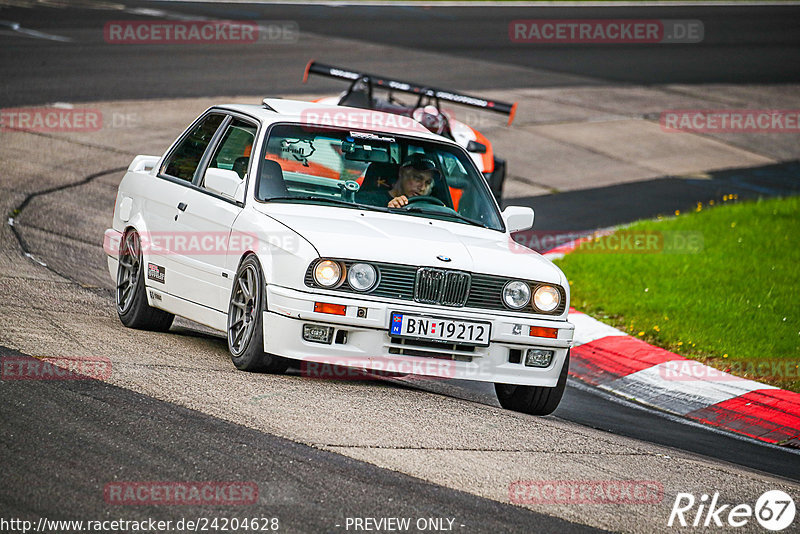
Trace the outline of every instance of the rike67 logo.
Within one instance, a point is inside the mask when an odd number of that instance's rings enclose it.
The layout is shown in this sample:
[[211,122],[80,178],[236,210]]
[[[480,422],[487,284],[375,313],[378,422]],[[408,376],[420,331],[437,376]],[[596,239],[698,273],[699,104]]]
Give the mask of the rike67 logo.
[[742,527],[748,524],[754,518],[765,529],[772,531],[782,531],[793,525],[796,513],[795,503],[791,496],[781,490],[772,490],[764,493],[757,500],[754,507],[748,504],[724,504],[720,502],[720,495],[718,491],[712,495],[702,494],[699,499],[689,493],[678,493],[675,500],[667,523],[668,527],[698,527],[702,528],[717,527]]

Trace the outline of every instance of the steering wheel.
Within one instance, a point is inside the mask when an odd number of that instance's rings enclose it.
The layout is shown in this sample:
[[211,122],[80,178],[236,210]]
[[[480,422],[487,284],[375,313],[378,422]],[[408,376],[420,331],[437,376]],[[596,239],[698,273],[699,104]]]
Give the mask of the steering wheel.
[[421,195],[408,198],[408,204],[403,208],[407,208],[411,206],[416,203],[424,202],[434,204],[439,206],[446,207],[445,203],[437,197],[428,195]]

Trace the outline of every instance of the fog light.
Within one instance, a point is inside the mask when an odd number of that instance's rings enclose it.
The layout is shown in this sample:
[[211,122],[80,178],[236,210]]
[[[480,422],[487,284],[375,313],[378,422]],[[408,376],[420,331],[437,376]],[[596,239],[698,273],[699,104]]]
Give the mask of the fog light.
[[552,360],[554,354],[554,350],[532,349],[527,349],[525,356],[525,366],[534,367],[548,367]]
[[308,324],[303,324],[303,339],[306,341],[320,343],[330,344],[332,339],[334,328],[330,327]]

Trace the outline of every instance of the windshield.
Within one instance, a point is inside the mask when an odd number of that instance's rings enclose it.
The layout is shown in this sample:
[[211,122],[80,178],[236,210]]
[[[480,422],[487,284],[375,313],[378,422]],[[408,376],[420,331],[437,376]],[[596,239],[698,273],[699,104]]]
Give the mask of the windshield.
[[[502,220],[483,177],[475,168],[467,154],[458,148],[436,142],[388,134],[375,134],[342,129],[293,124],[279,124],[272,128],[263,150],[256,194],[258,200],[333,204],[379,210],[411,216],[421,216],[481,226],[502,231]],[[398,208],[393,200],[403,195],[408,199],[408,204]]]

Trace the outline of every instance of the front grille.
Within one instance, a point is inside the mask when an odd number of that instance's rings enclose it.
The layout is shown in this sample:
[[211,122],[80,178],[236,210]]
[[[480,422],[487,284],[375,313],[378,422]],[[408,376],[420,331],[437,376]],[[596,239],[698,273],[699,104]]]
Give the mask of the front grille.
[[414,300],[421,303],[460,307],[464,305],[468,297],[471,277],[468,273],[431,268],[421,268],[417,271]]
[[[503,303],[502,296],[503,287],[511,279],[491,275],[425,267],[421,268],[408,265],[369,262],[377,268],[379,280],[376,288],[364,294],[379,297],[411,301],[415,300],[420,303],[490,310],[509,311]],[[529,313],[545,315],[561,315],[566,309],[566,292],[563,287],[555,285],[561,295],[561,303],[557,309],[548,313],[540,312],[529,306],[514,313]],[[305,273],[304,282],[309,288],[320,288],[313,280],[313,272],[316,262],[312,262]],[[356,293],[345,280],[342,285],[329,291],[348,293]],[[353,260],[338,260],[343,262],[347,270],[358,261]],[[528,281],[533,291],[544,282]]]
[[[379,281],[377,287],[366,294],[387,298],[413,301],[417,267],[370,262],[379,271]],[[316,262],[312,262],[305,274],[304,281],[308,287],[320,287],[314,282],[313,273]],[[355,293],[346,281],[337,288],[328,290],[340,292]],[[343,261],[347,270],[354,264],[360,262],[352,260]]]
[[421,357],[466,362],[472,362],[476,354],[476,347],[468,345],[440,343],[441,342],[427,342],[423,340],[415,340],[395,337],[391,337],[391,344],[389,347],[389,354]]
[[[502,292],[505,285],[509,279],[482,274],[474,274],[472,277],[470,293],[465,306],[472,308],[492,309],[509,311],[503,303],[502,296]],[[559,291],[561,297],[559,306],[553,311],[546,313],[534,310],[532,304],[520,311],[531,313],[539,313],[545,315],[561,315],[566,308],[566,293],[563,287],[549,283]],[[541,282],[529,281],[532,293],[540,286],[545,284]]]
[[491,309],[508,309],[503,305],[502,294],[503,289],[508,280],[506,279],[480,274],[475,274],[472,278],[471,288],[469,298],[467,302],[468,307]]
[[380,275],[378,287],[373,290],[372,294],[382,297],[412,300],[413,296],[415,280],[415,272],[414,268],[400,265],[384,264],[374,264],[379,269]]

